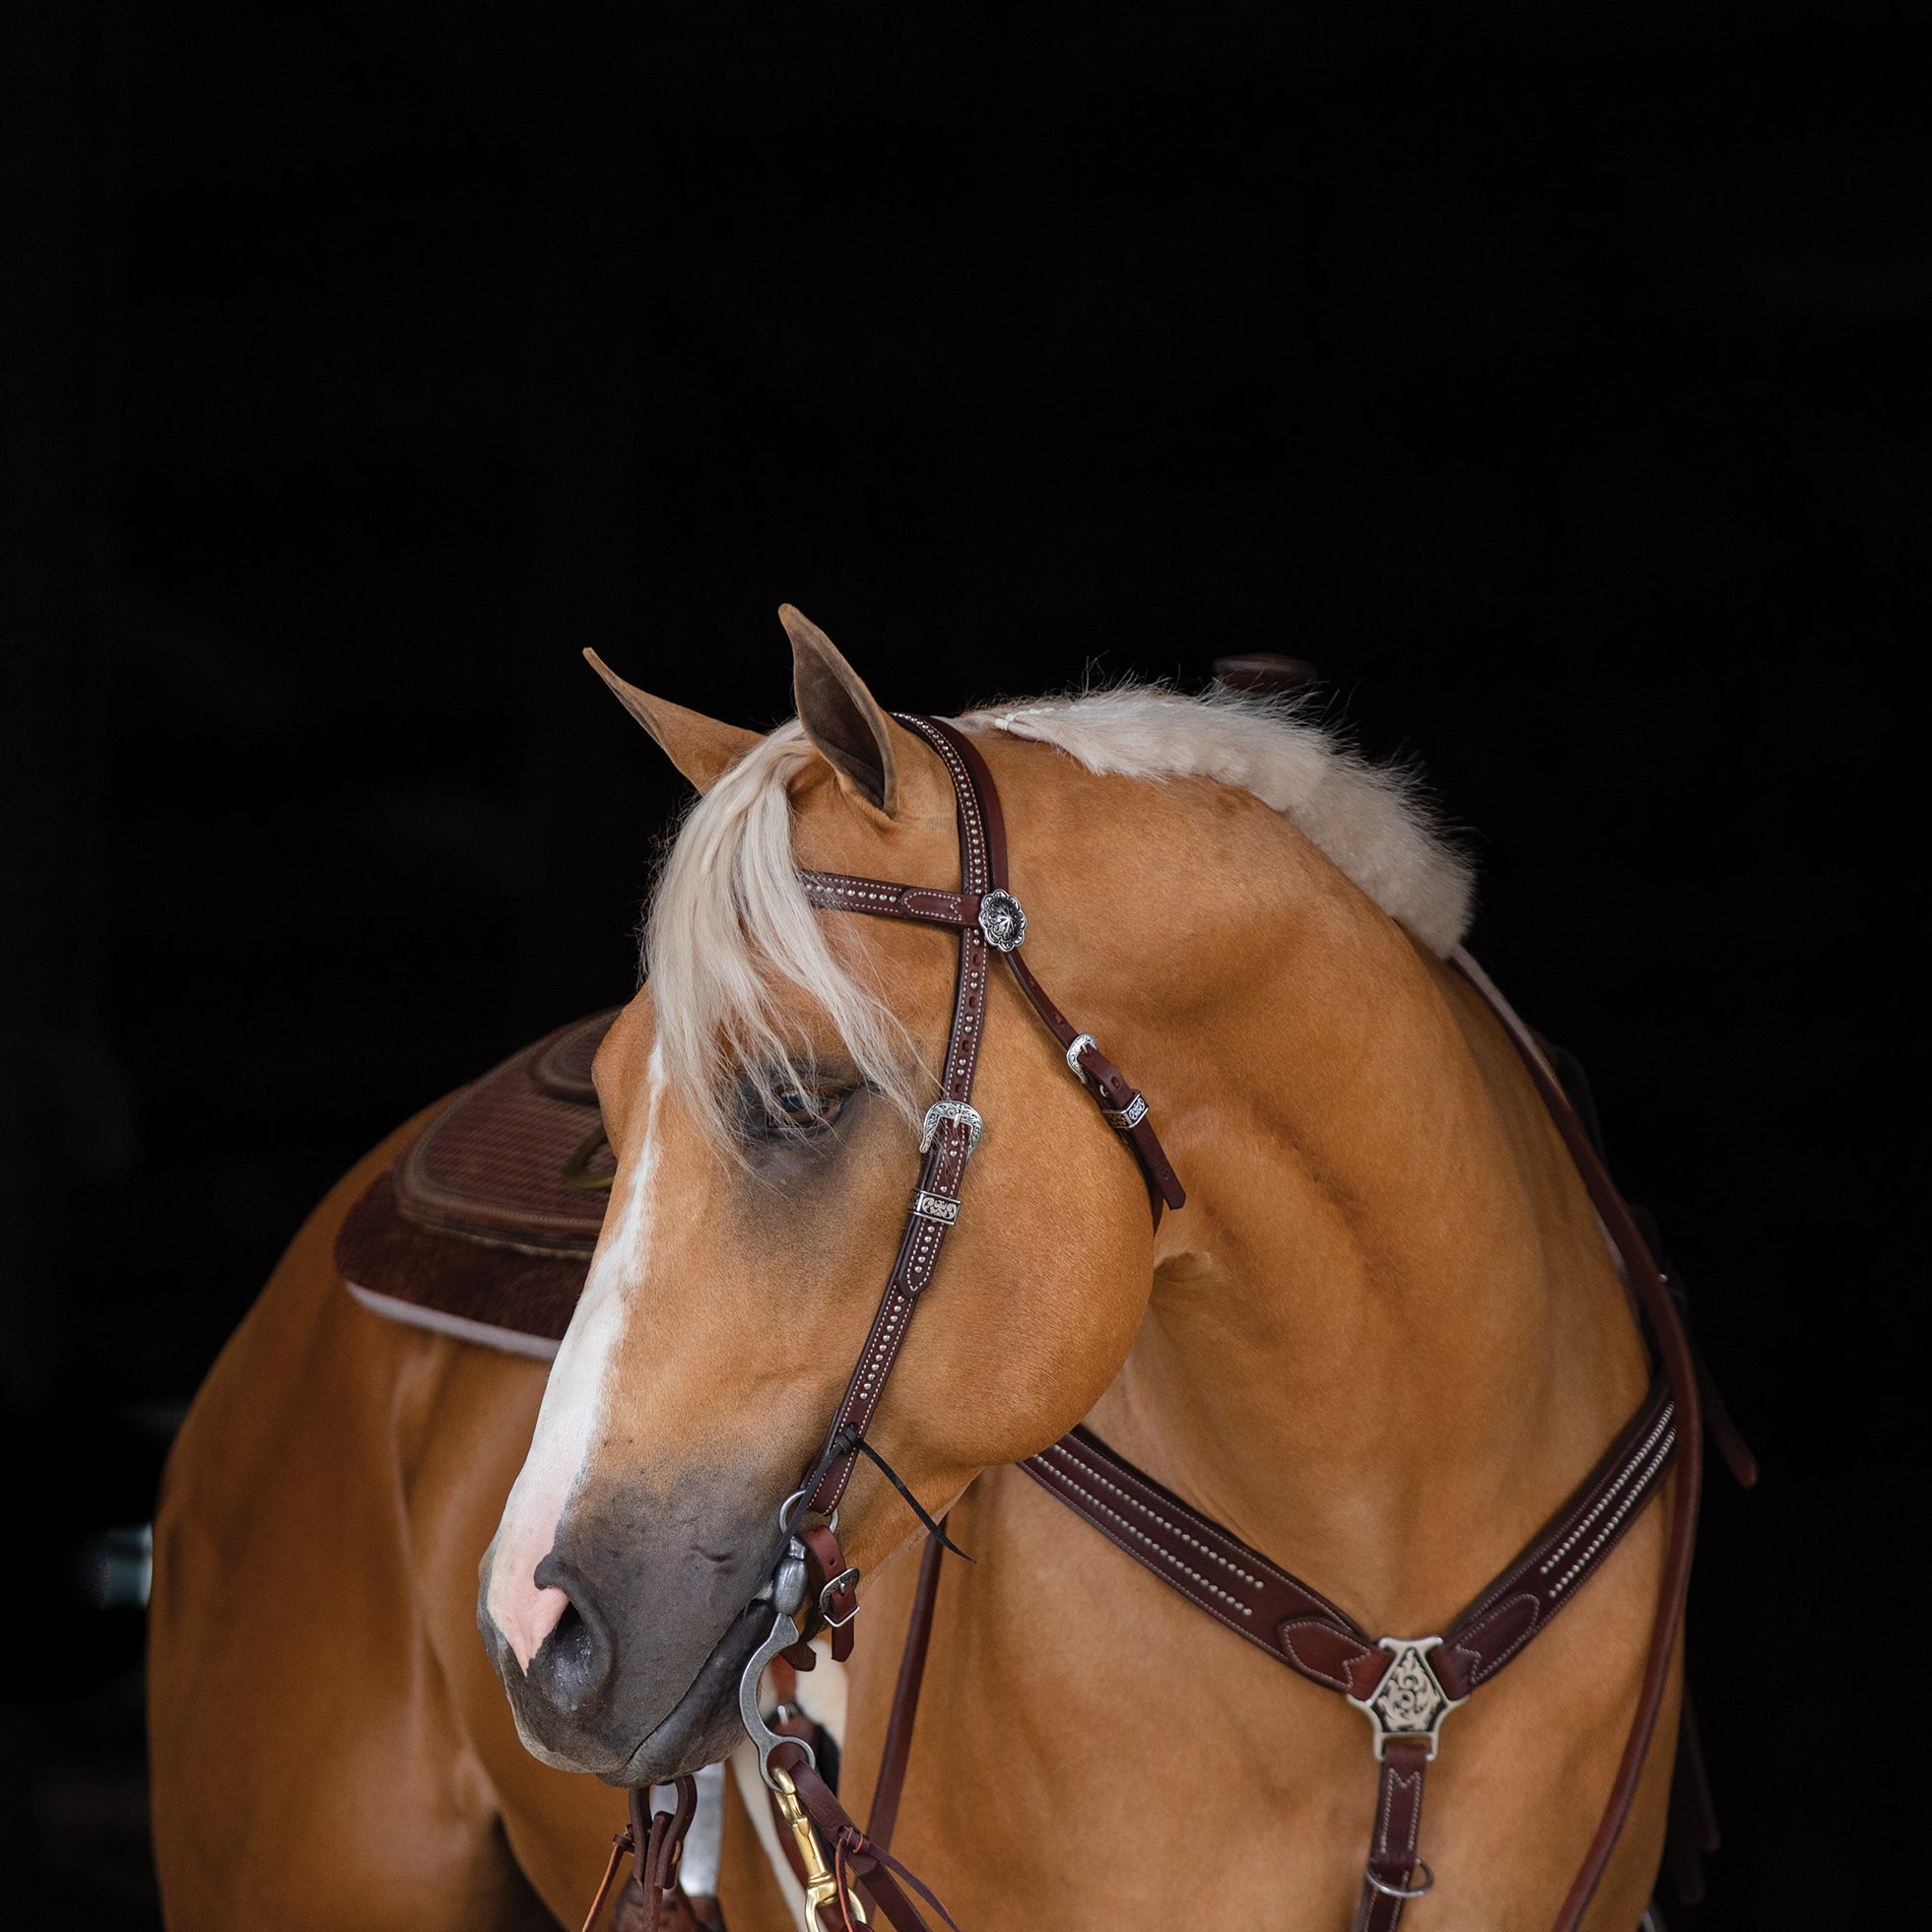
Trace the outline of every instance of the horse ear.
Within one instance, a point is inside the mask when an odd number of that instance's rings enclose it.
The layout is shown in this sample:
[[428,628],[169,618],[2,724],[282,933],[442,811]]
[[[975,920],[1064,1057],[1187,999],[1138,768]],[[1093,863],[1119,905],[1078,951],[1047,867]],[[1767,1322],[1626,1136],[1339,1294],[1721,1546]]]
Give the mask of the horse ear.
[[789,603],[777,613],[793,644],[794,691],[798,714],[809,739],[838,774],[841,785],[892,818],[897,816],[898,784],[892,723],[865,685],[828,636]]
[[760,739],[759,733],[735,727],[642,692],[612,672],[593,649],[585,648],[584,657],[635,720],[649,733],[675,766],[700,793],[704,792]]

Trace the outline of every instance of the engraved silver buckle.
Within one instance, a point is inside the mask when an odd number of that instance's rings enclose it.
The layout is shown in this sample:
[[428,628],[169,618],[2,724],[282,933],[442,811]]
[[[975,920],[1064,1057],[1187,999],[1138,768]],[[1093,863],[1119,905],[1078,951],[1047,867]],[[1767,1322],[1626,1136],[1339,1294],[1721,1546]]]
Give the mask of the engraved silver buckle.
[[1080,1063],[1080,1053],[1089,1048],[1098,1048],[1098,1041],[1090,1033],[1080,1033],[1066,1049],[1065,1058],[1068,1068],[1085,1088],[1091,1086],[1088,1076]]
[[1467,1699],[1450,1699],[1429,1661],[1429,1653],[1443,1641],[1438,1635],[1416,1639],[1380,1638],[1377,1646],[1391,1654],[1393,1660],[1366,1700],[1350,1696],[1348,1700],[1366,1714],[1372,1727],[1374,1758],[1380,1763],[1390,1738],[1419,1737],[1427,1739],[1430,1763],[1437,1756],[1440,1726],[1446,1714]]
[[1136,1092],[1124,1109],[1117,1110],[1102,1108],[1102,1116],[1110,1126],[1121,1132],[1129,1132],[1147,1116],[1148,1106],[1143,1096]]
[[950,1227],[957,1222],[961,1205],[957,1200],[920,1189],[915,1195],[911,1209],[914,1214],[940,1225]]
[[851,1566],[823,1585],[819,1598],[819,1608],[822,1619],[829,1629],[842,1629],[855,1618],[861,1605],[855,1601],[852,1610],[842,1619],[832,1616],[828,1601],[842,1587],[859,1579],[860,1572],[856,1566]]
[[924,1117],[918,1150],[922,1154],[928,1152],[935,1140],[940,1121],[962,1121],[968,1129],[967,1158],[975,1151],[983,1130],[983,1121],[977,1110],[965,1101],[941,1100],[930,1105]]
[[994,889],[981,896],[977,924],[988,945],[999,951],[1010,953],[1023,944],[1027,926],[1026,915],[1017,898],[1002,889]]

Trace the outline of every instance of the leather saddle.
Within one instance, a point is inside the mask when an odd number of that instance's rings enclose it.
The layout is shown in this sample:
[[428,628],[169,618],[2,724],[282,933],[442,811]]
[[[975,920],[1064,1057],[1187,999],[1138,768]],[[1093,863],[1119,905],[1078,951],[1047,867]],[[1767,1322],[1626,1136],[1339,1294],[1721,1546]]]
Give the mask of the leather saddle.
[[617,1014],[614,1008],[577,1020],[519,1051],[457,1095],[375,1180],[346,1218],[335,1245],[337,1266],[350,1293],[373,1313],[542,1361],[554,1358],[587,1277],[614,1171],[590,1075],[592,1057]]

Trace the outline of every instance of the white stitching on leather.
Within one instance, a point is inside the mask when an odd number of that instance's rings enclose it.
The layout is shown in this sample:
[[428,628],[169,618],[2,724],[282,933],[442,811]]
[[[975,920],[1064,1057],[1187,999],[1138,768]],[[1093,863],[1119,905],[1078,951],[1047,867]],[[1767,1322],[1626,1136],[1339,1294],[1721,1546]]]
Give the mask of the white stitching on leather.
[[[1127,1491],[1100,1475],[1090,1466],[1075,1459],[1069,1453],[1068,1458],[1091,1481],[1097,1483],[1126,1502],[1156,1524],[1234,1574],[1258,1592],[1264,1587],[1260,1580],[1142,1501]],[[1047,1452],[1067,1454],[1062,1443],[1055,1442]],[[1251,1609],[1241,1605],[1244,1615],[1251,1614]],[[1230,1596],[1228,1601],[1238,1602],[1236,1598]],[[1206,1587],[1215,1588],[1202,1579]],[[1141,1532],[1132,1531],[1139,1538]],[[1168,1559],[1177,1563],[1178,1559]]]
[[[1079,1491],[1093,1509],[1112,1519],[1121,1531],[1194,1582],[1202,1590],[1238,1610],[1243,1617],[1252,1617],[1253,1610],[1173,1556],[1096,1497],[1070,1475],[1057,1471],[1060,1480],[1069,1488]],[[1202,1606],[1213,1612],[1213,1605]]]
[[1647,1437],[1633,1452],[1614,1482],[1607,1488],[1565,1540],[1540,1566],[1539,1574],[1546,1575],[1564,1559],[1579,1539],[1587,1533],[1596,1519],[1617,1498],[1648,1455],[1661,1434],[1671,1430],[1674,1418],[1674,1403],[1667,1402]]
[[1674,1428],[1667,1435],[1651,1462],[1609,1519],[1604,1523],[1590,1544],[1549,1591],[1553,1602],[1578,1575],[1588,1569],[1599,1550],[1616,1534],[1620,1524],[1634,1506],[1642,1500],[1654,1479],[1667,1462],[1675,1443]]

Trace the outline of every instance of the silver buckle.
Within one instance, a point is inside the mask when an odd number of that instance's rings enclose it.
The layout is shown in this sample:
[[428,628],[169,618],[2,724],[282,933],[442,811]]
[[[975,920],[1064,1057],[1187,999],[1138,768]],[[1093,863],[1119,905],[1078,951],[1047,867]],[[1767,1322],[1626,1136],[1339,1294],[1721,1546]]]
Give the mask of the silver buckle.
[[978,915],[979,928],[989,946],[1006,953],[1013,952],[1024,942],[1027,926],[1026,915],[1017,898],[1002,889],[993,889],[982,896]]
[[1080,1054],[1087,1048],[1098,1048],[1098,1043],[1092,1034],[1080,1033],[1066,1049],[1065,1057],[1068,1068],[1085,1088],[1091,1085],[1086,1073],[1080,1062]]
[[1376,1876],[1371,1865],[1365,1868],[1364,1879],[1375,1891],[1392,1899],[1404,1901],[1417,1899],[1427,1895],[1433,1887],[1434,1877],[1427,1861],[1417,1858],[1414,1865],[1423,1873],[1424,1882],[1418,1887],[1403,1889],[1390,1885]]
[[922,1154],[929,1151],[935,1139],[940,1122],[950,1120],[965,1123],[968,1130],[967,1158],[975,1151],[983,1130],[983,1122],[979,1113],[970,1105],[963,1101],[941,1100],[930,1105],[924,1117],[918,1150]]
[[915,1195],[912,1206],[913,1214],[943,1226],[951,1227],[957,1222],[961,1205],[957,1200],[921,1189]]
[[1102,1108],[1102,1115],[1109,1125],[1121,1132],[1129,1132],[1147,1117],[1148,1109],[1144,1097],[1136,1092],[1125,1108],[1118,1110]]
[[856,1583],[861,1573],[856,1566],[851,1566],[823,1586],[819,1599],[820,1614],[827,1627],[833,1629],[842,1629],[855,1618],[861,1605],[855,1601],[852,1611],[843,1619],[833,1618],[829,1607],[829,1599],[848,1582]]
[[1440,1726],[1446,1714],[1467,1699],[1450,1699],[1429,1661],[1429,1653],[1443,1641],[1438,1635],[1416,1639],[1380,1638],[1377,1645],[1394,1659],[1367,1699],[1349,1697],[1348,1700],[1366,1713],[1371,1725],[1375,1760],[1380,1762],[1391,1737],[1425,1737],[1430,1763],[1437,1756]]

